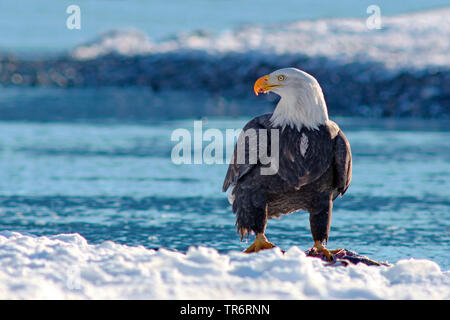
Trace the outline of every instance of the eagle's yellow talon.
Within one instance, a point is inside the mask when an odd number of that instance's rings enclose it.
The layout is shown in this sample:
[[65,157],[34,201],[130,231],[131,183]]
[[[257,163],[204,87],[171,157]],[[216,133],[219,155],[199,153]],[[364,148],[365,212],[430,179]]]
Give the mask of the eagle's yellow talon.
[[340,249],[330,250],[328,251],[334,255],[338,254],[344,250],[345,249],[339,248]]
[[261,250],[270,249],[276,246],[273,243],[269,242],[263,233],[258,233],[260,234],[257,234],[254,242],[245,250],[244,249],[244,253],[250,253],[257,252]]
[[344,249],[329,250],[319,241],[315,241],[313,248],[316,253],[323,253],[327,259],[330,262],[334,260],[334,258],[333,256],[341,252]]

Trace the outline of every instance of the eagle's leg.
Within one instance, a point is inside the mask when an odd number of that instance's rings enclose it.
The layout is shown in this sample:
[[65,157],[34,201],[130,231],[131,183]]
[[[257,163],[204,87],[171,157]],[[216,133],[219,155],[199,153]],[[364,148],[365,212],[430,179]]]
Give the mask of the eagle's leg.
[[343,249],[332,250],[328,250],[323,243],[327,243],[330,229],[333,203],[331,197],[318,202],[320,209],[316,210],[310,210],[310,220],[311,232],[313,236],[314,243],[313,250],[315,254],[323,253],[328,261],[333,261],[333,255],[339,253]]
[[266,228],[268,212],[268,204],[266,203],[264,207],[259,210],[252,211],[254,214],[252,216],[254,220],[252,221],[254,222],[250,228],[240,228],[241,232],[241,241],[243,236],[243,232],[248,232],[249,229],[253,231],[256,236],[254,242],[243,252],[247,253],[251,253],[266,249],[270,249],[275,246],[273,243],[269,242],[264,233]]

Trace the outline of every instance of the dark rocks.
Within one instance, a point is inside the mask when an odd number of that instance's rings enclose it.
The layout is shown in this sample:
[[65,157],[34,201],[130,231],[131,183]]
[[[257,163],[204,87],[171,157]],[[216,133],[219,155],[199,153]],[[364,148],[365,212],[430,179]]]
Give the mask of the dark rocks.
[[[315,76],[323,88],[330,114],[350,116],[450,118],[450,69],[434,69],[393,71],[378,63],[360,63],[356,62],[344,64],[322,57],[308,57],[301,55],[265,55],[254,52],[219,54],[210,54],[200,51],[182,51],[177,52],[130,56],[111,54],[89,60],[76,60],[67,55],[59,57],[36,60],[21,59],[12,55],[0,55],[0,98],[0,119],[21,119],[26,112],[20,112],[20,108],[36,108],[35,103],[42,102],[41,108],[50,108],[58,100],[61,117],[71,114],[76,116],[82,101],[72,101],[74,90],[79,93],[83,90],[105,92],[105,88],[124,98],[120,105],[120,110],[129,109],[143,117],[176,115],[179,108],[181,115],[203,116],[205,94],[210,101],[225,101],[224,107],[220,108],[220,114],[214,114],[214,108],[208,107],[208,115],[243,115],[261,113],[261,105],[273,106],[277,100],[273,95],[265,96],[265,103],[262,98],[254,99],[252,90],[253,82],[260,76],[282,67],[295,66]],[[26,88],[35,95],[42,96],[36,88],[60,88],[68,90],[50,90],[46,100],[21,97],[22,103],[6,99],[1,93],[11,89]],[[91,106],[83,117],[116,117],[115,112],[106,113],[95,109],[118,109],[117,102],[112,98],[98,101],[83,101]],[[169,113],[150,111],[156,107],[155,103],[174,92],[191,97],[192,105],[185,104],[184,98],[165,104],[165,109],[171,108]],[[137,94],[130,100],[125,93],[131,90],[138,94],[145,93],[153,99],[139,101]],[[227,107],[240,102],[249,104],[249,108],[239,109]],[[197,91],[201,99],[194,102]],[[73,108],[64,112],[62,108]],[[111,104],[101,106],[96,104]],[[141,112],[136,109],[146,110]]]

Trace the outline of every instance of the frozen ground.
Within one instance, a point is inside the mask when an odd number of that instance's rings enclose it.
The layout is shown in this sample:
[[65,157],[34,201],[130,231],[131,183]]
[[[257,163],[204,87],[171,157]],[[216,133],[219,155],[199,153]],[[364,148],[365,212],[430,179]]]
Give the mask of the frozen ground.
[[450,299],[450,271],[442,271],[436,263],[428,260],[401,260],[390,267],[370,267],[363,265],[333,268],[324,266],[323,262],[314,258],[308,258],[298,247],[291,247],[284,255],[278,250],[265,251],[251,256],[233,250],[227,254],[219,254],[215,249],[203,247],[189,249],[186,254],[161,249],[157,251],[144,248],[121,245],[108,241],[92,246],[79,234],[64,234],[48,237],[39,237],[4,231],[0,235],[0,299],[7,299]]

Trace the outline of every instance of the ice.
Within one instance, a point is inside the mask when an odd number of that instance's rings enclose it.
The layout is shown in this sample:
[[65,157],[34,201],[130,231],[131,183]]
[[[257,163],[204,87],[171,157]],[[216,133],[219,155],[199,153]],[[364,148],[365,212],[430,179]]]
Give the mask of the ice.
[[437,264],[428,260],[401,260],[389,267],[371,267],[361,264],[344,267],[328,267],[319,259],[307,257],[299,247],[291,247],[284,255],[278,248],[250,255],[235,251],[220,255],[215,249],[204,247],[192,247],[185,253],[164,249],[155,250],[147,249],[142,246],[132,247],[108,241],[96,245],[89,244],[80,234],[64,234],[38,237],[31,235],[5,231],[0,233],[0,299],[450,299],[450,271],[443,272]]

